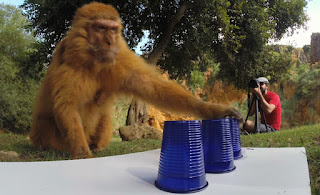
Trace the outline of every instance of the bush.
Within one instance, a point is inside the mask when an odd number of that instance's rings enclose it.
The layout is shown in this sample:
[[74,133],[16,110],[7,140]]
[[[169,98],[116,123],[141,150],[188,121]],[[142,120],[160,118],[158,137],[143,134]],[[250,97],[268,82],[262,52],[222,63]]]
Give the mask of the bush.
[[12,132],[19,133],[25,133],[30,129],[33,101],[37,91],[44,67],[42,61],[37,61],[41,58],[35,53],[41,45],[33,35],[24,28],[29,25],[29,21],[23,14],[23,10],[11,5],[0,4],[0,68],[0,129],[5,129]]
[[17,76],[18,72],[18,69],[13,62],[8,59],[4,57],[0,57],[0,115],[0,128],[16,133],[24,133],[28,132],[31,123],[33,102],[39,85],[37,82],[31,79],[22,79]]
[[2,128],[15,133],[26,133],[29,131],[31,123],[33,102],[38,88],[38,84],[31,80],[24,82],[18,82],[9,84],[7,83],[0,86],[2,93],[0,96],[0,128]]
[[189,80],[188,81],[188,86],[189,86],[191,91],[194,93],[196,92],[198,87],[202,88],[203,89],[205,85],[204,73],[198,70],[194,70],[191,72],[191,76]]
[[[307,125],[317,123],[320,121],[319,117],[320,115],[320,101],[318,100],[320,85],[320,68],[316,66],[312,66],[309,64],[304,64],[302,63],[298,65],[300,66],[292,67],[290,71],[283,79],[282,85],[285,89],[280,93],[282,108],[282,127],[286,128],[303,125]],[[292,86],[291,92],[288,94],[288,86]]]

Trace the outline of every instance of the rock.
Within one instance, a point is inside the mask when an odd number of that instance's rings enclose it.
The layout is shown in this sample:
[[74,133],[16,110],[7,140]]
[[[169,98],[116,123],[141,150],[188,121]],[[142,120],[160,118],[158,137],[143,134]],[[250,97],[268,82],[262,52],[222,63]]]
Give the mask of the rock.
[[320,33],[312,33],[311,40],[311,64],[313,64],[320,61]]
[[0,151],[0,161],[15,161],[19,159],[19,154],[13,151]]
[[140,126],[140,125],[135,124],[133,125],[127,126],[123,126],[119,128],[119,132],[120,136],[122,139],[122,141],[128,141],[142,139],[162,139],[162,132],[152,127],[144,125]]

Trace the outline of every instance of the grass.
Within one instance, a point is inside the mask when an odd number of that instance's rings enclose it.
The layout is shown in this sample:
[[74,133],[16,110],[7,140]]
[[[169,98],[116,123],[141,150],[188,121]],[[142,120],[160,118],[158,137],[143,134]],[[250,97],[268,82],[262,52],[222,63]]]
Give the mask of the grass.
[[[41,150],[33,147],[27,137],[28,136],[13,134],[0,134],[0,151],[15,151],[20,155],[20,159],[13,159],[9,158],[2,161],[43,161],[66,160],[71,160],[69,153],[65,152],[50,150]],[[144,139],[146,140],[138,140],[127,142],[123,142],[119,136],[114,136],[111,141],[109,147],[99,152],[92,154],[96,157],[100,157],[118,155],[139,152],[156,149],[161,147],[161,140]]]
[[[320,194],[320,124],[300,127],[273,133],[241,136],[242,147],[304,147],[306,148],[311,184],[312,194],[316,195]],[[26,136],[9,133],[9,134],[0,133],[0,151],[16,151],[21,156],[17,159],[6,159],[2,161],[41,161],[64,160],[70,159],[70,155],[66,152],[50,151],[44,151],[32,147]],[[109,147],[100,152],[94,153],[94,157],[99,157],[117,155],[144,151],[161,148],[161,140],[140,140],[128,142],[122,142],[120,136],[114,136],[110,143]]]

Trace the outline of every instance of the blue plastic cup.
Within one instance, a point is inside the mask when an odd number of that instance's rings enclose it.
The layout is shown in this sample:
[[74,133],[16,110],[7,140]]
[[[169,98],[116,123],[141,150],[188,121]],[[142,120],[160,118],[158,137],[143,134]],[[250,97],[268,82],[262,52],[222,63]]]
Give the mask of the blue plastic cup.
[[205,171],[208,173],[221,173],[233,171],[236,168],[234,164],[233,153],[233,149],[231,139],[230,124],[230,120],[228,117],[223,119],[211,120],[202,120],[202,127],[203,145],[204,151]]
[[201,130],[201,122],[197,120],[195,121],[165,121],[164,128],[158,175],[155,184],[160,190],[177,193],[187,193],[200,191],[207,187],[208,183],[206,179],[204,164]]
[[233,155],[235,160],[239,159],[243,157],[241,150],[241,146],[240,133],[239,127],[238,120],[234,118],[231,118],[230,121],[231,136],[232,140],[233,151]]

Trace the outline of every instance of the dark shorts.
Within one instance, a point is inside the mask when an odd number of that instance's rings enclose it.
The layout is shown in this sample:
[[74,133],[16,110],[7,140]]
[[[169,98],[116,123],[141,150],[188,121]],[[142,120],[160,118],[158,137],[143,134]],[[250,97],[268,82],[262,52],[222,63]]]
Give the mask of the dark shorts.
[[[268,125],[263,124],[259,122],[258,123],[258,127],[260,127],[256,129],[258,130],[258,129],[261,131],[257,132],[253,132],[256,133],[268,133],[278,131],[271,126],[267,124]],[[266,127],[267,125],[267,129]]]

